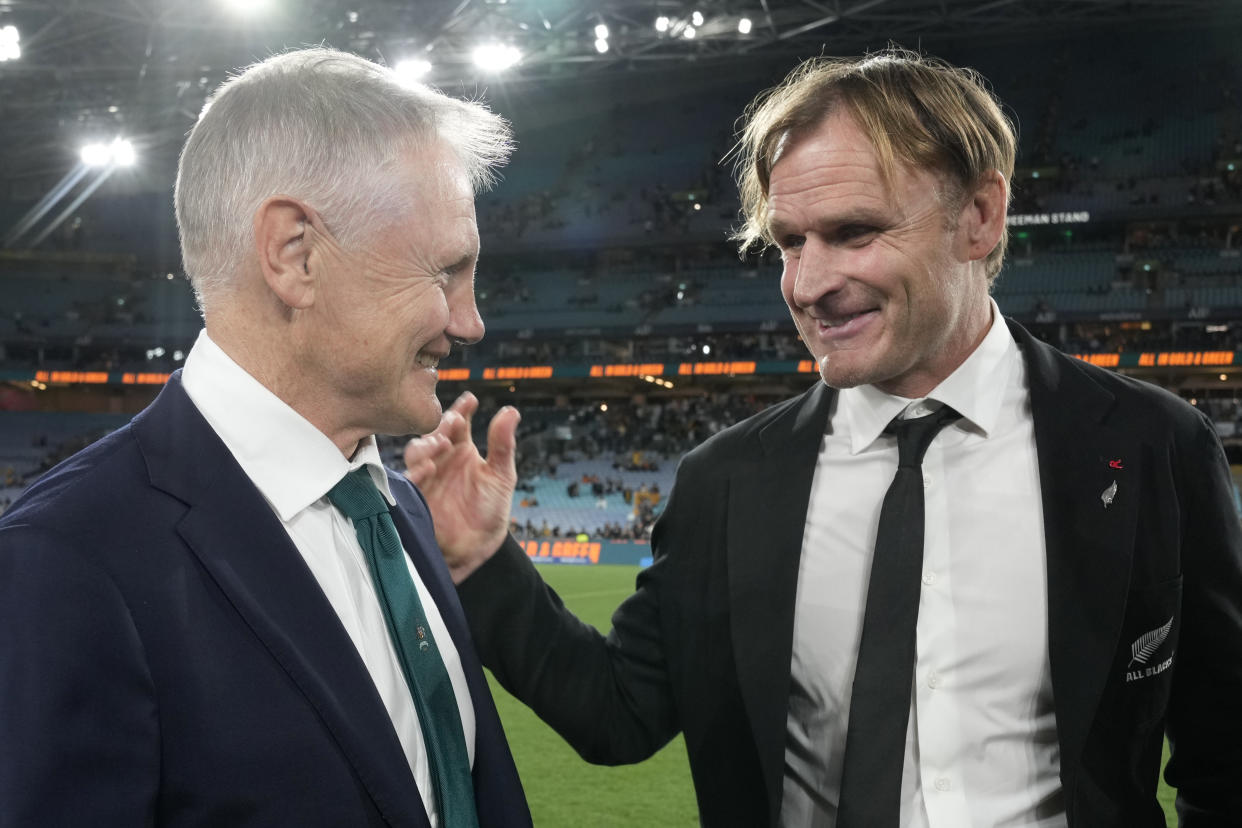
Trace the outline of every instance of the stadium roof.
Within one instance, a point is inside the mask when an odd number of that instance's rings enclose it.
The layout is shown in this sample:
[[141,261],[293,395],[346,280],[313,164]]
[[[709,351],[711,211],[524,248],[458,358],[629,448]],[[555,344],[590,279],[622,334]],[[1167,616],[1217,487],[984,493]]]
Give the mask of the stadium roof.
[[[700,66],[824,52],[849,53],[893,39],[906,44],[975,38],[1016,38],[1104,28],[1242,23],[1242,4],[1212,0],[631,0],[133,0],[0,0],[0,30],[13,25],[20,33],[21,58],[0,63],[0,199],[34,199],[75,164],[82,143],[126,136],[150,163],[168,165],[200,110],[204,98],[230,71],[285,48],[320,42],[392,64],[408,58],[430,62],[429,83],[470,93],[500,84],[553,86],[594,78],[671,70],[690,61]],[[485,41],[516,46],[522,61],[501,76],[485,74],[473,64],[472,51]],[[607,52],[597,47],[599,25],[607,26]],[[738,31],[742,17],[752,20],[748,34]],[[655,28],[659,17],[669,18],[666,29]]]

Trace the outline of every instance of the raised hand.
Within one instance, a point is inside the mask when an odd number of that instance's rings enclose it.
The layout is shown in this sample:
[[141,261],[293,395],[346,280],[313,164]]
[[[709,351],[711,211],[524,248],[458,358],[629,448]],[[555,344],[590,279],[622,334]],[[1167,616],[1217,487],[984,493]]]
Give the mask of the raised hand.
[[436,538],[455,583],[460,583],[499,548],[508,532],[511,501],[517,479],[515,465],[516,429],[521,416],[515,408],[506,405],[493,418],[488,427],[486,460],[481,456],[471,438],[471,419],[478,407],[478,399],[467,391],[460,396],[444,414],[438,427],[430,434],[411,440],[405,448],[406,475],[421,491],[429,504],[435,524]]

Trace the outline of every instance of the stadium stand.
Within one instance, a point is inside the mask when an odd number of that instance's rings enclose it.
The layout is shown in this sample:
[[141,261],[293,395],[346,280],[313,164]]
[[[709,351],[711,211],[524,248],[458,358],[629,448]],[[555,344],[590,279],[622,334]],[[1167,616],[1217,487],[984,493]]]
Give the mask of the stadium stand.
[[[487,366],[551,366],[580,373],[602,362],[678,364],[690,360],[757,360],[787,367],[785,376],[738,387],[738,393],[778,398],[803,379],[793,368],[804,355],[779,294],[780,264],[770,253],[738,259],[724,239],[736,216],[737,200],[727,163],[733,120],[756,91],[777,79],[789,63],[772,61],[753,68],[688,72],[656,88],[619,81],[589,100],[527,95],[511,111],[521,145],[499,188],[478,200],[484,251],[478,278],[479,303],[490,333],[480,345],[456,351],[445,364],[479,377]],[[1242,258],[1235,239],[1242,202],[1242,121],[1235,98],[1242,67],[1227,31],[1146,29],[1102,40],[1084,33],[1017,42],[951,41],[939,53],[988,76],[1020,126],[1021,148],[1012,212],[1029,222],[1012,225],[1010,255],[993,291],[1001,309],[1068,351],[1109,355],[1160,349],[1235,351],[1241,338],[1234,320],[1242,313]],[[27,394],[31,372],[63,370],[164,373],[176,369],[201,325],[190,289],[178,270],[175,232],[166,194],[132,186],[100,191],[36,254],[0,250],[0,371]],[[493,406],[518,400],[526,418],[523,433],[545,433],[605,399],[616,408],[631,399],[706,399],[723,391],[716,384],[680,385],[676,391],[631,382],[585,386],[580,380],[552,381],[542,388],[498,378],[492,384],[444,382],[446,399],[463,387],[476,388]],[[564,529],[617,523],[620,512],[565,501],[568,477],[531,474],[541,509],[570,509],[547,518]],[[1165,373],[1149,376],[1209,405],[1225,430],[1232,428],[1235,382]],[[677,452],[653,443],[612,450],[654,450],[670,474]],[[602,462],[603,451],[557,454],[562,464]],[[1136,95],[1116,95],[1116,66]],[[1176,55],[1195,56],[1183,72],[1168,71]],[[28,204],[13,198],[0,213],[13,218]]]

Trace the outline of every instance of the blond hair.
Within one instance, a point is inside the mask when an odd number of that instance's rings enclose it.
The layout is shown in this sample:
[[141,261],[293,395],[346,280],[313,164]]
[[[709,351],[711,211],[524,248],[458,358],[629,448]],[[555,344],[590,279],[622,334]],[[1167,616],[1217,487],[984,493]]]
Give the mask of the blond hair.
[[[893,47],[859,58],[820,58],[804,61],[781,84],[759,96],[747,109],[735,165],[742,205],[743,226],[733,234],[744,252],[753,246],[773,244],[767,225],[768,195],[771,170],[783,142],[815,128],[838,107],[844,108],[873,143],[885,183],[891,187],[897,163],[937,172],[947,186],[946,204],[961,207],[961,199],[974,190],[991,170],[1011,181],[1016,151],[1016,131],[982,77],[973,70],[954,67],[942,61]],[[1007,230],[985,261],[989,283],[999,274],[1007,242]]]

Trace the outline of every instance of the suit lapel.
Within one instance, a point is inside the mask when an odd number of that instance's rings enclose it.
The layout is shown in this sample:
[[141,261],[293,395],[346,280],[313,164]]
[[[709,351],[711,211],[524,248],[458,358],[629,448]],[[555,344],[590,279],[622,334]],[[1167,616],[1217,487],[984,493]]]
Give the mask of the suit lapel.
[[1055,709],[1064,769],[1076,769],[1105,685],[1122,630],[1139,504],[1144,445],[1106,424],[1116,399],[1064,355],[1035,340],[1017,324],[1010,324],[1026,358],[1042,495],[1048,575],[1049,646]]
[[134,425],[154,485],[187,503],[188,510],[177,530],[243,620],[320,716],[390,825],[428,826],[409,766],[383,704],[356,649],[323,592],[271,509],[182,390],[176,375],[151,407]]
[[794,613],[798,573],[809,495],[818,455],[835,392],[818,382],[803,398],[760,431],[761,455],[735,472],[729,480],[727,551],[731,633],[739,684],[758,751],[773,821],[781,801]]

